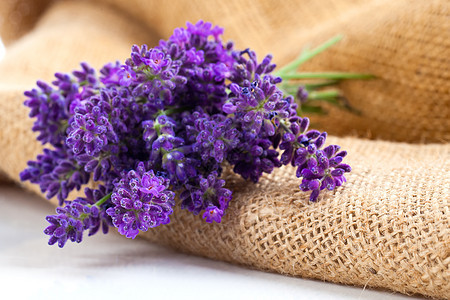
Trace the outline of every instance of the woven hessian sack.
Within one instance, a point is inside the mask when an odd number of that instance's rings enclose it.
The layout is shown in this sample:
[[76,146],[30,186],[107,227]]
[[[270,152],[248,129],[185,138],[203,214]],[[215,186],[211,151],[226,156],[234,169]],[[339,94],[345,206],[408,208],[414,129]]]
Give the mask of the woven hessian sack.
[[[229,188],[234,191],[234,197],[221,224],[207,224],[199,217],[177,208],[170,224],[153,229],[142,236],[147,239],[186,252],[268,271],[354,285],[385,288],[408,294],[416,293],[437,298],[450,298],[450,239],[449,230],[450,144],[431,144],[425,145],[347,138],[330,137],[328,143],[339,144],[349,152],[347,160],[353,167],[346,184],[333,192],[323,194],[317,203],[308,203],[308,195],[300,192],[294,170],[288,167],[279,169],[256,184],[248,183],[233,174],[226,175]],[[277,6],[264,2],[246,9],[246,14],[255,13],[251,22],[233,0],[228,3],[238,17],[215,16],[214,22],[227,28],[228,37],[237,41],[238,46],[255,48],[260,53],[272,52],[281,64],[291,58],[307,40],[317,43],[338,32],[346,34],[346,40],[307,66],[312,70],[318,67],[349,71],[372,72],[381,77],[377,82],[348,82],[342,87],[359,109],[370,107],[365,118],[355,117],[337,122],[333,117],[346,115],[336,111],[319,122],[337,127],[331,129],[344,133],[355,125],[355,133],[364,134],[369,129],[373,137],[420,142],[421,138],[428,141],[446,140],[448,132],[448,96],[438,84],[448,85],[448,62],[441,52],[426,57],[418,50],[414,60],[426,70],[439,59],[443,74],[435,74],[428,90],[420,87],[418,74],[405,72],[401,77],[393,76],[400,65],[393,49],[391,55],[379,56],[384,50],[402,46],[400,42],[383,48],[384,38],[397,36],[391,27],[395,9],[404,26],[420,20],[444,31],[449,28],[430,19],[441,7],[441,22],[446,5],[439,1],[416,8],[420,13],[412,13],[417,2],[411,3],[406,7],[383,1],[372,1],[355,7],[352,2],[336,1],[334,5],[315,6],[314,2],[295,5],[307,28],[288,26],[293,13],[281,4]],[[18,183],[18,173],[42,150],[31,131],[32,121],[27,118],[28,111],[23,105],[23,91],[32,88],[36,79],[51,80],[55,71],[70,72],[81,61],[87,61],[98,68],[105,62],[127,58],[132,43],[156,44],[159,37],[167,37],[174,26],[182,25],[187,18],[193,21],[199,18],[212,19],[217,9],[193,0],[190,7],[180,0],[176,9],[159,4],[159,12],[150,12],[157,7],[152,2],[146,7],[137,3],[120,9],[100,3],[74,2],[56,2],[41,16],[34,29],[10,45],[5,58],[0,64],[0,170]],[[367,23],[374,23],[379,33],[385,28],[386,37],[362,30],[369,11],[381,6]],[[428,113],[410,120],[407,110],[415,108],[418,115],[423,108]],[[448,49],[448,40],[434,43],[435,49]],[[416,128],[408,135],[397,128]],[[434,100],[429,103],[419,97],[420,93]],[[26,188],[38,192],[38,187],[25,184]],[[422,127],[425,121],[438,127]],[[273,31],[274,41],[269,41],[269,31]],[[351,22],[363,26],[359,32]],[[396,113],[393,121],[384,116]],[[418,39],[410,37],[412,43],[419,45]],[[239,32],[236,27],[247,25]],[[423,28],[416,33],[422,37]],[[409,98],[403,95],[409,90]]]
[[8,45],[15,40],[23,35],[32,28],[34,24],[42,13],[43,13],[48,6],[51,0],[36,0],[32,1],[26,0],[2,0],[0,3],[0,36],[4,44]]

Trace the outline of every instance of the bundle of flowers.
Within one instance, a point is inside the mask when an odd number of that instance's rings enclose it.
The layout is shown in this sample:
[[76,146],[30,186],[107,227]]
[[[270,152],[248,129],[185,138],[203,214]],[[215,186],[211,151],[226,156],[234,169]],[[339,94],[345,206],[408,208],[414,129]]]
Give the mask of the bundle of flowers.
[[[221,176],[225,166],[246,179],[257,182],[263,174],[288,164],[295,166],[300,190],[310,193],[310,201],[316,201],[321,191],[335,189],[346,181],[344,174],[351,171],[350,166],[342,162],[347,153],[337,145],[325,145],[327,133],[309,129],[309,118],[299,116],[301,102],[309,97],[305,87],[296,87],[297,100],[286,92],[293,85],[284,85],[287,79],[302,78],[294,71],[301,63],[329,46],[299,57],[294,63],[274,74],[275,67],[269,54],[260,61],[251,49],[236,50],[232,42],[222,42],[223,29],[202,21],[194,25],[189,23],[186,28],[178,28],[168,40],[162,40],[157,47],[133,46],[131,56],[123,63],[107,63],[98,73],[86,63],[81,63],[81,69],[68,74],[57,73],[52,85],[38,81],[38,88],[27,91],[25,105],[31,109],[30,116],[36,119],[32,130],[39,133],[37,140],[49,146],[20,174],[21,180],[38,184],[47,198],[57,197],[60,203],[55,215],[46,216],[49,225],[44,232],[50,236],[49,243],[63,247],[67,241],[81,242],[85,230],[90,235],[116,227],[119,233],[129,238],[135,238],[139,232],[169,223],[175,205],[201,216],[208,222],[220,222],[234,194]],[[91,181],[97,182],[96,188],[86,187],[84,197],[68,200],[71,191],[86,185]]]

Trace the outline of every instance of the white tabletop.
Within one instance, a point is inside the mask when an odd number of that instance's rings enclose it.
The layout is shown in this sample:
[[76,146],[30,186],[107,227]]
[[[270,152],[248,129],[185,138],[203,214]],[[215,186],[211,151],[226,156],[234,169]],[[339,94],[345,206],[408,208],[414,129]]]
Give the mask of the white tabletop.
[[105,235],[101,233],[91,237],[86,236],[81,244],[68,243],[63,249],[47,245],[47,237],[42,233],[46,225],[45,216],[54,213],[54,206],[16,187],[0,186],[0,279],[1,295],[8,295],[7,299],[80,299],[80,297],[106,299],[130,299],[136,297],[147,299],[385,299],[425,299],[418,297],[410,297],[395,293],[334,284],[250,270],[222,262],[181,254],[167,248],[151,244],[141,239],[129,240],[114,233]]

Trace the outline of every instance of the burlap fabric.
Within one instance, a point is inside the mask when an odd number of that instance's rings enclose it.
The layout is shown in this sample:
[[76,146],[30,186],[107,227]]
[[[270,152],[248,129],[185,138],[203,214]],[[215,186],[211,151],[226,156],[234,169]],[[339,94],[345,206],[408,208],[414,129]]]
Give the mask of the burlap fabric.
[[[30,129],[32,124],[23,105],[23,91],[32,87],[37,79],[51,80],[54,71],[70,71],[81,61],[88,61],[97,68],[106,62],[127,57],[132,43],[156,44],[159,37],[167,37],[175,26],[181,26],[188,20],[207,19],[226,27],[227,37],[234,39],[239,47],[252,47],[260,53],[272,52],[280,64],[294,57],[305,43],[317,44],[340,32],[347,36],[340,44],[305,66],[307,70],[337,70],[375,73],[380,79],[369,82],[348,82],[341,86],[352,104],[362,112],[360,117],[332,110],[327,118],[314,119],[330,132],[393,140],[387,141],[331,137],[328,143],[338,143],[349,151],[348,162],[354,167],[346,185],[332,193],[324,194],[318,203],[308,204],[307,195],[300,192],[294,169],[282,168],[255,185],[230,174],[226,176],[235,196],[221,224],[206,224],[201,218],[180,210],[175,211],[171,224],[154,229],[143,236],[148,239],[186,252],[280,273],[355,285],[386,288],[403,293],[415,293],[438,298],[450,298],[450,241],[449,230],[450,144],[405,144],[397,141],[422,142],[445,142],[449,140],[450,124],[449,112],[450,26],[449,6],[446,1],[411,2],[407,1],[260,1],[176,1],[162,4],[158,1],[103,1],[41,2],[49,7],[41,16],[37,10],[30,10],[23,26],[19,23],[14,34],[8,26],[9,22],[2,22],[1,35],[9,31],[7,55],[0,65],[0,170],[16,181],[27,160],[34,158],[41,149]],[[2,15],[6,20],[18,9],[16,4],[29,1],[5,1],[0,6]],[[38,20],[34,28],[19,38],[33,24],[33,20]],[[24,185],[28,189],[37,191],[36,186]]]

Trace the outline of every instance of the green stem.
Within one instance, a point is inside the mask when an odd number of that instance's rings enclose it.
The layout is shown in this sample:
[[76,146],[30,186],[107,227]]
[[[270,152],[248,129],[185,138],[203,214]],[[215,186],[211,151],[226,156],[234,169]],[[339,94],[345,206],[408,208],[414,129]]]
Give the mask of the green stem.
[[335,85],[339,82],[336,80],[328,80],[326,81],[314,83],[304,83],[306,84],[301,83],[283,82],[280,87],[286,94],[295,95],[299,89],[300,86],[302,86],[310,93],[316,90],[334,85]]
[[306,113],[315,114],[322,114],[324,113],[324,109],[320,106],[316,106],[304,105],[302,107],[302,112]]
[[288,126],[287,128],[287,124],[286,126],[284,119],[279,119],[279,126],[285,130],[286,132],[291,133],[292,133],[292,132]]
[[280,77],[285,80],[292,79],[329,79],[333,80],[354,79],[372,79],[376,76],[369,74],[356,73],[336,72],[303,72],[301,73],[288,74],[284,74]]
[[[292,132],[288,126],[286,124],[284,119],[279,119],[280,123],[280,127],[284,130],[286,131],[284,132],[292,133]],[[292,143],[294,144],[292,145],[297,148],[294,149],[297,149],[301,147],[303,147],[299,142],[295,141]],[[296,136],[297,139],[298,135],[298,133]]]
[[[337,84],[339,82],[336,80],[328,80],[326,81],[314,83],[309,83],[303,84],[304,88],[308,91],[310,91],[324,87],[326,87]],[[298,90],[298,85],[297,88]]]
[[294,86],[288,85],[281,85],[280,88],[283,92],[285,94],[292,95],[296,95],[297,92],[299,88],[299,85]]
[[308,95],[308,99],[314,100],[321,99],[333,99],[341,96],[338,90],[330,90],[328,91],[318,91],[310,92]]
[[309,53],[309,52],[308,48],[304,48],[304,49],[296,59],[287,65],[281,68],[277,71],[275,72],[275,76],[280,76],[280,77],[285,73],[289,73],[295,71],[299,66],[298,61],[302,62],[304,59]]
[[112,192],[106,195],[94,204],[95,206],[99,207],[103,204],[108,200],[109,200],[112,194]]
[[282,75],[295,71],[300,65],[317,55],[324,51],[341,40],[344,37],[341,35],[339,35],[332,38],[321,45],[313,49],[308,51],[308,50],[303,51],[298,58],[291,63],[282,68],[277,72],[275,74],[276,76],[280,76],[284,79]]

